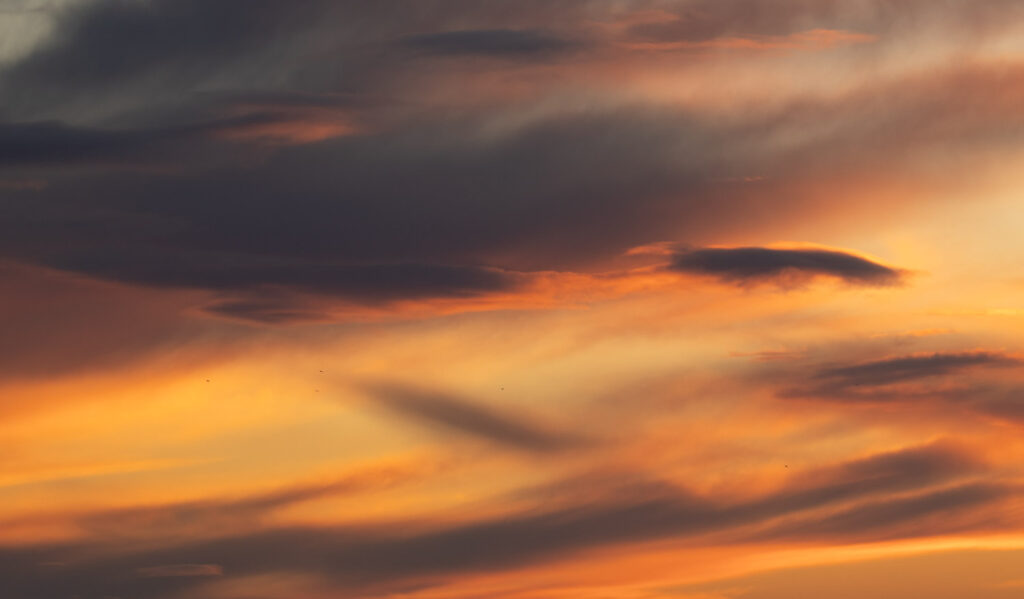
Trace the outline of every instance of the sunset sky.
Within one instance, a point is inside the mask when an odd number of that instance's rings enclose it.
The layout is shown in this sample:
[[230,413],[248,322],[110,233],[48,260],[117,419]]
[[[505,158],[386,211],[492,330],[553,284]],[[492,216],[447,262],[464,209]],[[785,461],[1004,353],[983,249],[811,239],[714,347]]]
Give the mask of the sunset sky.
[[0,0],[0,599],[1020,599],[1024,594],[1024,7],[1020,0]]

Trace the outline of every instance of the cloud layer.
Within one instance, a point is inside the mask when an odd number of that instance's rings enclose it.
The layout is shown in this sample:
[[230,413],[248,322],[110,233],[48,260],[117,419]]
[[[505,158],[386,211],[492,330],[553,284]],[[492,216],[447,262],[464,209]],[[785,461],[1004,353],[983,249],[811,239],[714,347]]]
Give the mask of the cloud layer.
[[[1021,547],[1024,387],[1019,189],[1024,158],[1024,8],[1017,0],[416,0],[9,0],[0,7],[0,452],[0,595],[14,599],[263,599],[361,597],[529,599],[737,595],[707,579],[751,580],[750,597],[830,595],[806,580],[792,593],[750,572],[848,561],[951,547]],[[911,596],[894,564],[870,596]],[[1003,599],[1006,580],[992,576],[964,596]]]

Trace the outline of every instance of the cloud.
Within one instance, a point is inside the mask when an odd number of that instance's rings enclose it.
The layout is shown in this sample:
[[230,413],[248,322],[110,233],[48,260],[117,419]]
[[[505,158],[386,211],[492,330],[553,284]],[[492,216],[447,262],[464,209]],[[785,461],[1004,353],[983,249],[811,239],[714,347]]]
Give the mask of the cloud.
[[[988,505],[1006,496],[995,487],[966,486],[932,492],[927,489],[980,471],[968,456],[941,445],[909,448],[819,470],[791,487],[746,500],[723,496],[699,496],[676,487],[644,485],[599,498],[555,506],[551,505],[451,524],[433,523],[260,530],[160,546],[150,543],[147,549],[95,552],[89,543],[0,549],[0,569],[9,590],[26,599],[58,596],[72,589],[89,589],[98,597],[105,593],[146,598],[173,590],[201,593],[202,578],[126,579],[122,574],[159,564],[219,564],[228,578],[271,573],[307,573],[325,579],[338,591],[367,593],[399,585],[443,581],[448,574],[497,570],[565,558],[583,550],[651,540],[691,538],[703,534],[730,532],[734,542],[755,539],[758,526],[831,507],[848,511],[830,520],[797,520],[791,529],[781,524],[777,534],[808,535],[814,531],[853,532],[857,525],[870,531],[859,539],[887,538],[920,515]],[[910,490],[921,490],[919,497],[906,501],[892,496]],[[914,470],[924,462],[929,473],[920,477]],[[843,506],[867,499],[871,501],[849,509]],[[44,568],[37,564],[57,562],[62,565]],[[929,534],[925,529],[906,534]]]
[[900,271],[845,252],[817,249],[774,249],[758,247],[740,247],[736,248],[705,248],[682,251],[675,255],[669,268],[680,272],[715,276],[728,282],[746,282],[770,279],[782,279],[800,276],[826,275],[859,285],[883,286],[898,283],[902,275]]
[[225,139],[253,137],[259,139],[271,139],[287,137],[287,127],[297,128],[301,123],[289,119],[287,115],[270,113],[254,113],[236,117],[169,127],[145,129],[106,129],[72,126],[56,121],[47,121],[20,123],[0,123],[0,170],[18,167],[63,167],[81,165],[125,166],[138,165],[165,166],[184,166],[183,155],[212,145],[218,137]]
[[287,34],[311,26],[322,13],[326,2],[314,1],[288,6],[265,0],[221,0],[217,2],[158,0],[139,2],[127,0],[101,0],[69,7],[55,14],[56,28],[47,41],[0,76],[4,90],[2,96],[10,110],[25,113],[35,112],[36,107],[72,104],[84,97],[152,84],[155,73],[161,76],[160,87],[189,86],[205,80],[227,63],[244,56],[251,60],[265,52],[285,52]]
[[29,379],[54,378],[69,374],[129,366],[163,352],[188,348],[196,350],[223,351],[237,338],[231,327],[215,326],[188,317],[187,310],[196,299],[185,294],[162,294],[101,282],[50,270],[0,262],[0,326],[6,333],[0,336],[0,384]]
[[984,465],[962,450],[939,443],[889,452],[849,461],[839,465],[794,475],[789,487],[767,498],[747,504],[745,509],[761,513],[766,517],[804,510],[811,510],[825,505],[838,504],[868,497],[894,494],[913,489],[923,488],[957,479],[983,469]]
[[863,538],[872,540],[948,534],[967,528],[997,527],[990,513],[981,519],[983,526],[978,526],[978,515],[969,512],[974,509],[1014,497],[1020,492],[1017,487],[985,483],[968,483],[938,490],[859,504],[824,516],[815,516],[780,525],[756,536],[763,539],[828,539],[834,542],[837,538],[850,539]]
[[864,386],[874,386],[929,377],[945,375],[966,369],[982,366],[1007,366],[1019,364],[1017,360],[1003,354],[987,352],[965,352],[963,353],[938,353],[916,356],[904,356],[873,361],[847,366],[830,367],[820,370],[815,377],[843,387]]
[[180,110],[183,104],[193,102],[198,92],[245,91],[255,93],[290,90],[296,92],[369,92],[405,73],[409,47],[399,40],[436,52],[475,52],[507,56],[549,51],[566,45],[556,33],[543,33],[544,28],[575,24],[584,14],[605,12],[612,3],[602,0],[586,7],[525,0],[511,9],[498,9],[493,3],[464,0],[425,0],[413,11],[401,0],[381,0],[370,5],[357,0],[308,0],[298,4],[259,0],[144,0],[99,0],[72,4],[48,11],[53,31],[0,75],[0,95],[9,115],[20,120],[34,118],[43,113],[56,113],[75,119],[118,116],[124,112],[152,115],[155,110]]
[[[114,509],[43,514],[35,517],[36,521],[56,522],[67,521],[72,527],[85,533],[89,537],[154,540],[165,543],[175,540],[192,540],[248,532],[268,525],[271,517],[281,510],[305,502],[331,497],[351,496],[400,486],[421,477],[437,466],[427,460],[416,460],[405,463],[385,463],[355,468],[322,481],[285,485],[268,491],[235,497],[214,498],[136,507],[128,506]],[[11,524],[25,523],[17,520]]]
[[[421,86],[404,72],[383,69],[383,81],[356,88],[334,85],[254,87],[228,80],[212,95],[192,89],[174,100],[175,110],[153,108],[147,96],[100,125],[72,125],[56,107],[42,120],[7,124],[10,131],[33,132],[32,152],[11,149],[9,156],[23,165],[33,157],[49,167],[45,187],[5,194],[6,224],[0,224],[0,252],[11,258],[137,284],[221,290],[234,279],[245,279],[330,295],[391,301],[407,289],[410,298],[447,297],[508,290],[515,271],[582,270],[594,273],[628,248],[657,239],[689,239],[704,245],[723,235],[812,218],[811,210],[837,213],[852,209],[841,194],[804,189],[825,180],[831,188],[848,180],[867,185],[911,167],[891,154],[955,143],[969,133],[979,144],[1012,138],[1020,103],[1006,84],[1021,74],[966,66],[964,72],[929,74],[922,82],[888,81],[830,99],[801,98],[722,119],[694,110],[642,102],[561,105],[536,98],[510,103],[472,100],[470,109],[451,111],[430,102],[411,108],[392,97],[374,97],[378,84],[411,93]],[[903,279],[899,270],[842,252],[732,247],[733,255],[706,248],[679,257],[677,268],[736,280],[826,275],[864,286],[890,284]],[[316,127],[320,117],[297,109],[334,101],[369,125],[358,135],[335,136]],[[99,160],[141,160],[154,151],[175,172],[73,173],[61,166]],[[393,273],[402,269],[428,270],[445,281],[397,285]],[[268,149],[257,140],[269,131],[281,139],[317,141]],[[748,173],[768,173],[772,176],[739,188],[729,180]],[[990,118],[981,98],[1000,98],[999,119]],[[269,321],[302,310],[281,309],[255,316]],[[405,22],[373,30],[391,35],[411,27]],[[232,123],[229,112],[244,108],[250,122]],[[988,90],[975,94],[947,94],[956,89]],[[265,104],[291,105],[282,115]]]
[[820,596],[850,597],[890,596],[895,597],[918,596],[934,599],[957,599],[963,597],[983,597],[987,599],[1013,599],[1019,594],[1021,585],[1016,566],[1024,557],[1024,551],[1014,547],[993,548],[982,546],[958,547],[910,554],[886,553],[836,563],[826,559],[819,563],[776,568],[694,585],[687,585],[664,590],[668,596],[688,599],[712,597],[718,599],[735,596],[741,588],[744,599],[783,599]]
[[365,390],[372,395],[375,401],[402,416],[414,419],[428,425],[476,437],[498,445],[524,451],[546,454],[581,448],[585,445],[584,439],[574,434],[561,433],[546,429],[521,417],[477,404],[443,393],[393,384],[375,383],[364,386]]
[[190,577],[219,576],[223,575],[223,568],[215,564],[171,564],[165,565],[139,568],[137,571],[140,576],[145,577],[157,578],[178,577]]
[[981,413],[1003,421],[1024,425],[1024,384],[1014,386],[981,386],[963,391],[954,401],[965,402],[974,409]]
[[68,270],[85,271],[95,276],[159,287],[191,287],[221,291],[238,291],[283,288],[301,292],[318,293],[369,302],[404,298],[413,299],[427,297],[465,297],[486,292],[501,291],[513,288],[522,278],[517,274],[490,268],[436,264],[396,263],[370,264],[348,264],[325,261],[279,258],[268,259],[256,255],[217,253],[194,255],[191,260],[179,260],[187,255],[173,252],[162,253],[138,253],[134,255],[117,255],[112,252],[81,253],[61,261],[59,266]]
[[882,485],[882,489],[893,490],[892,483],[906,487],[926,486],[978,470],[982,465],[969,453],[952,445],[940,443],[901,449],[852,460],[831,468],[827,468],[811,475],[822,477],[826,480],[846,481],[859,486],[861,492],[865,492],[875,485]]
[[298,295],[271,292],[248,294],[240,298],[217,300],[205,306],[204,311],[212,315],[254,323],[271,324],[288,324],[331,320],[331,313]]
[[112,159],[139,158],[139,152],[147,151],[173,135],[158,133],[148,135],[144,132],[108,131],[74,128],[58,122],[36,122],[32,123],[0,124],[0,167],[24,165],[73,164],[87,162],[101,163]]
[[848,30],[871,33],[887,33],[921,21],[930,14],[935,15],[940,23],[970,22],[976,28],[999,26],[1000,15],[1020,8],[1010,0],[984,0],[980,2],[961,0],[945,3],[936,16],[934,3],[923,0],[903,0],[897,4],[887,0],[871,0],[853,3],[843,0],[818,0],[811,2],[800,0],[781,0],[770,5],[752,4],[743,0],[696,0],[666,3],[661,18],[633,25],[626,30],[631,39],[655,42],[701,42],[719,38],[746,38],[754,40],[789,35],[816,29]]
[[577,44],[543,31],[531,30],[492,29],[494,30],[471,30],[451,31],[413,36],[403,39],[401,44],[406,47],[431,54],[448,55],[473,55],[499,57],[548,57],[575,49]]
[[991,352],[964,352],[960,353],[938,353],[895,357],[843,366],[832,366],[820,369],[809,377],[808,384],[786,390],[782,395],[790,397],[819,397],[851,400],[884,401],[916,400],[923,396],[930,396],[940,399],[951,392],[955,394],[962,392],[948,389],[906,388],[897,385],[926,381],[963,372],[986,368],[999,368],[1018,366],[1020,360],[1004,354]]
[[[671,137],[651,119],[585,117],[540,124],[480,148],[468,129],[456,133],[451,127],[331,140],[310,146],[283,149],[258,168],[218,168],[185,173],[124,173],[88,183],[57,180],[46,189],[7,197],[13,219],[5,225],[0,250],[26,261],[136,284],[224,289],[271,285],[360,299],[447,297],[511,289],[518,279],[517,271],[591,260],[595,234],[607,228],[617,210],[615,198],[649,188],[664,176],[686,179],[686,174],[647,159]],[[586,146],[586,151],[576,153],[577,167],[559,167],[560,157]],[[640,153],[629,150],[651,143],[655,146]],[[622,229],[620,233],[632,238],[639,232]],[[83,193],[92,198],[88,205],[79,201]],[[583,210],[590,211],[584,222],[578,219]]]
[[[548,0],[89,0],[53,14],[54,28],[0,65],[0,256],[30,274],[0,272],[0,377],[41,379],[126,365],[198,346],[217,354],[236,335],[263,334],[272,344],[326,341],[348,347],[379,333],[382,352],[420,335],[479,343],[472,349],[511,359],[506,366],[546,363],[530,377],[549,377],[547,357],[608,366],[607,379],[675,367],[678,324],[732,312],[729,288],[686,290],[679,277],[701,275],[736,283],[802,281],[820,277],[868,287],[900,284],[907,274],[893,266],[840,250],[718,246],[738,240],[787,239],[812,229],[820,240],[855,238],[859,222],[890,228],[900,209],[969,191],[977,197],[1014,165],[1024,134],[1024,70],[1004,56],[1016,38],[971,39],[977,28],[1010,27],[1021,3],[1001,0],[782,0],[773,4],[734,0],[552,2]],[[466,477],[479,493],[565,473],[585,460],[602,471],[599,482],[560,478],[546,497],[527,492],[380,523],[378,510],[330,510],[357,518],[353,522],[282,527],[282,517],[330,517],[306,504],[353,490],[347,483],[298,485],[247,496],[49,516],[81,534],[73,541],[0,546],[0,581],[17,599],[210,597],[211,586],[292,576],[326,582],[326,595],[365,596],[447,584],[460,576],[556,561],[648,541],[759,543],[758,531],[823,545],[986,529],[976,518],[1001,514],[1004,500],[1019,490],[990,483],[985,463],[948,445],[912,447],[802,471],[774,471],[733,482],[772,435],[848,435],[829,451],[924,430],[857,431],[847,419],[839,432],[770,426],[741,449],[701,444],[630,403],[620,413],[641,420],[642,440],[623,428],[614,448],[592,438],[589,427],[609,413],[554,427],[515,404],[494,404],[412,385],[379,384],[363,391],[389,417],[496,458]],[[997,352],[949,352],[816,363],[775,360],[781,392],[823,399],[934,400],[939,407],[1021,422],[1017,387],[973,384],[1013,359]],[[499,345],[487,327],[521,321],[516,314],[451,320],[383,329],[362,324],[284,332],[237,326],[232,320],[270,324],[328,321],[352,314],[408,314],[420,305],[511,307],[598,303],[602,309],[569,318],[537,340],[514,336],[537,351]],[[752,327],[706,327],[697,349],[717,354],[743,333],[759,345],[808,344],[824,314],[797,315],[777,298],[752,310]],[[619,270],[623,250],[660,239],[686,239],[695,249],[674,248],[670,266]],[[666,440],[727,470],[641,454],[643,473],[618,478],[612,470]],[[732,380],[725,391],[706,386],[696,383],[657,390],[642,406],[681,407],[668,393],[706,390],[744,404],[746,381]],[[424,510],[459,493],[432,479],[393,505]],[[91,444],[81,430],[66,442],[24,451],[31,460],[61,460]],[[12,435],[63,430],[68,419],[56,414]],[[669,419],[713,416],[718,408],[698,400]],[[587,343],[626,327],[629,339],[614,348]],[[692,488],[670,478],[659,466],[700,473]],[[104,422],[99,405],[95,425],[112,430],[136,425],[132,418]],[[635,47],[698,49],[685,55],[634,51]],[[382,363],[354,357],[345,362],[360,371]],[[738,431],[750,412],[727,407]],[[189,448],[216,452],[223,444],[212,438]],[[722,360],[682,352],[714,370]],[[644,294],[629,303],[604,301],[621,293]],[[135,430],[123,442],[148,441]]]
[[852,407],[885,404],[903,409],[915,419],[927,414],[1014,426],[1024,425],[1024,387],[1022,361],[1018,355],[1000,351],[984,350],[926,352],[864,360],[865,353],[878,353],[877,348],[870,346],[853,349],[857,357],[844,356],[850,347],[840,349],[837,357],[823,363],[809,364],[805,354],[771,369],[761,381],[776,386],[778,398],[846,404]]
[[872,35],[840,30],[824,29],[814,29],[780,36],[730,37],[719,37],[698,41],[638,42],[627,43],[625,47],[635,50],[664,51],[722,49],[731,50],[775,50],[812,49],[823,50],[845,45],[872,43],[877,41],[877,37]]
[[429,459],[411,459],[402,461],[382,462],[348,469],[340,474],[323,477],[316,481],[292,482],[270,489],[246,494],[208,497],[194,500],[137,505],[127,504],[118,507],[67,509],[59,511],[45,511],[0,519],[0,526],[7,530],[46,530],[58,527],[67,532],[69,546],[88,545],[99,539],[104,539],[112,545],[129,547],[139,544],[169,546],[236,535],[245,535],[271,527],[281,512],[303,503],[331,498],[335,500],[394,489],[425,479],[435,473],[443,462]]

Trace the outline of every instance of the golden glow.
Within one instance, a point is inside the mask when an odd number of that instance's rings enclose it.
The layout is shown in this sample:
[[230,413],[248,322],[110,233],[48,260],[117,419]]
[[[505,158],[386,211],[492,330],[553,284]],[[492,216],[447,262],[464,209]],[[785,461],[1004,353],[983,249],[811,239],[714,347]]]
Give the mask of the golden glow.
[[[258,61],[243,72],[195,83],[196,115],[229,104],[215,124],[160,138],[155,154],[193,143],[204,150],[158,165],[76,155],[64,171],[50,165],[76,148],[40,153],[42,166],[0,173],[0,202],[26,224],[0,256],[0,326],[11,332],[0,347],[0,573],[24,570],[76,581],[97,573],[133,591],[172,580],[170,599],[335,599],[349,596],[412,599],[756,599],[899,597],[1010,599],[1024,595],[1024,205],[1024,77],[1021,21],[980,12],[968,24],[930,16],[928,9],[879,25],[877,3],[788,2],[816,15],[848,10],[833,25],[799,17],[776,23],[776,8],[727,15],[721,27],[696,27],[718,13],[673,9],[673,3],[614,2],[562,16],[560,2],[508,23],[452,17],[435,35],[464,44],[417,46],[433,23],[426,9],[410,30],[342,22],[326,41],[312,34],[281,50],[319,57],[279,72]],[[96,92],[50,119],[23,117],[51,136],[68,134],[46,123],[94,119],[80,143],[127,143],[103,119],[149,87],[142,74],[113,99]],[[88,237],[96,247],[69,257],[37,240],[37,204],[59,213],[71,246]],[[788,255],[791,261],[680,266],[685,251],[754,249]],[[381,266],[452,267],[453,288],[377,275]],[[133,263],[133,236],[153,236],[153,271]],[[176,262],[188,250],[227,267],[193,274]],[[356,37],[352,71],[328,59],[346,34]],[[190,214],[180,197],[208,182],[217,191]],[[0,47],[0,63],[39,42],[37,32]],[[249,301],[270,305],[271,318],[214,308]],[[117,176],[79,197],[76,176],[108,176]],[[6,121],[0,123],[0,162],[30,159],[6,148]],[[612,170],[635,158],[638,164],[600,179],[586,153]],[[287,195],[271,210],[249,210],[263,193]],[[598,220],[605,239],[579,239]],[[537,160],[550,145],[564,165]],[[139,229],[113,226],[138,211]],[[223,100],[235,83],[250,100]],[[442,191],[404,188],[403,176]],[[373,92],[351,92],[366,78]],[[0,8],[0,33],[12,28]],[[290,276],[309,264],[315,276]]]

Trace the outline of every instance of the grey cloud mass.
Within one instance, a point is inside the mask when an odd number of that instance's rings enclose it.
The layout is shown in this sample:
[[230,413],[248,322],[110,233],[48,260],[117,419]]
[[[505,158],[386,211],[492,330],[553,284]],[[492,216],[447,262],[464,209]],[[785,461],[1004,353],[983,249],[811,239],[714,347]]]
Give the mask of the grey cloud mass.
[[[135,284],[220,289],[262,284],[353,300],[463,296],[510,288],[508,271],[593,269],[630,247],[666,237],[705,240],[743,225],[730,216],[739,212],[768,223],[830,198],[787,198],[784,182],[828,174],[849,151],[871,157],[875,146],[861,133],[833,125],[865,110],[860,99],[792,103],[725,120],[653,103],[581,103],[578,108],[535,112],[544,99],[530,94],[518,100],[476,103],[457,113],[423,99],[425,74],[458,84],[477,68],[459,57],[530,55],[553,67],[571,47],[588,68],[600,69],[600,35],[580,22],[610,22],[624,14],[615,2],[515,4],[423,2],[413,11],[393,3],[311,2],[293,6],[276,2],[108,1],[77,4],[57,14],[55,34],[29,55],[0,71],[5,121],[0,127],[0,159],[14,178],[42,177],[47,187],[4,194],[3,254],[12,259]],[[860,284],[881,284],[899,279],[896,270],[849,255],[748,248],[729,253],[702,250],[678,257],[676,267],[734,278],[769,276],[786,269],[829,274]],[[904,112],[945,119],[943,107],[903,90],[892,103],[869,114],[881,131],[904,122]],[[269,149],[224,132],[262,125],[306,141]],[[800,147],[780,150],[769,143],[794,129],[830,131]],[[141,161],[156,170],[84,173],[67,167],[86,164],[131,165]],[[763,184],[737,187],[729,178],[768,169],[775,176]],[[303,131],[325,126],[324,120],[354,131],[303,138]],[[410,46],[444,58],[410,67]],[[253,305],[249,296],[230,299],[220,311]],[[823,144],[846,148],[842,156],[820,151]],[[300,305],[270,313],[303,313]],[[287,317],[255,315],[257,319],[287,321]]]

